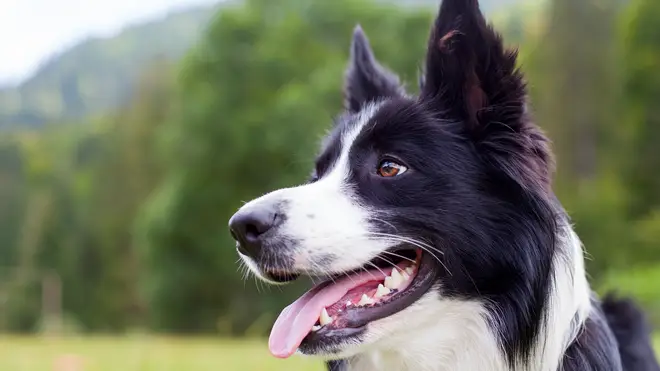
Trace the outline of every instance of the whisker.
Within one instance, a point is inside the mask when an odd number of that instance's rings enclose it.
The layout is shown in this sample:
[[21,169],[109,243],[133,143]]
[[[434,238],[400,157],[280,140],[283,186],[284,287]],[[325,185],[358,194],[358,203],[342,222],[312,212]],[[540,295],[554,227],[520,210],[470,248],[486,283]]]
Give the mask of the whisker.
[[259,285],[260,280],[257,279],[256,275],[252,278],[254,278],[255,286],[257,290],[258,293],[261,294],[261,291]]
[[391,223],[379,218],[372,218],[373,220],[378,221],[391,227],[392,227],[393,230],[398,232],[398,230],[395,225],[394,225]]

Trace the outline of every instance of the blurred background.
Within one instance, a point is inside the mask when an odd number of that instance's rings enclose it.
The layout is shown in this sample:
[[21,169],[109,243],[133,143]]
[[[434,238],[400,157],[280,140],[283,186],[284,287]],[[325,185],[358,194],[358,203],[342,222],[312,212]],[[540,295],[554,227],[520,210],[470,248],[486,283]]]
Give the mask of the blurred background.
[[[271,288],[239,275],[236,252],[226,227],[229,216],[245,201],[277,187],[294,184],[306,178],[318,141],[342,105],[341,84],[353,27],[359,22],[366,31],[380,60],[401,75],[414,93],[430,24],[439,0],[153,0],[137,2],[126,0],[4,0],[0,14],[0,349],[0,370],[115,371],[187,370],[321,370],[319,363],[300,359],[281,361],[268,356],[264,338],[278,313],[307,285],[303,282],[285,289]],[[590,280],[599,292],[615,289],[635,296],[644,306],[652,322],[660,330],[660,14],[658,0],[480,0],[483,9],[511,45],[519,46],[521,67],[527,75],[537,121],[552,137],[559,162],[555,190],[573,218],[587,249]]]

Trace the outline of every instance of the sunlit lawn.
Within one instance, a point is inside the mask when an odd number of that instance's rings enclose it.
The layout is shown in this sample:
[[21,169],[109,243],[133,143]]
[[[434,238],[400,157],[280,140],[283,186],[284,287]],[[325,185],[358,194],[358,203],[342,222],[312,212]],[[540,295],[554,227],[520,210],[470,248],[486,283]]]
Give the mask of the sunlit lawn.
[[0,336],[0,371],[213,371],[319,371],[325,369],[317,362],[299,357],[293,357],[288,360],[279,360],[269,355],[265,342],[257,341],[237,341],[213,339],[198,339],[138,337],[124,337],[120,338],[104,337],[51,339],[34,337],[4,337]]
[[[243,341],[191,338],[139,337],[123,337],[119,338],[105,337],[71,338],[5,337],[0,336],[0,371],[212,371],[320,371],[324,369],[320,363],[298,357],[283,361],[271,357],[266,350],[266,344],[261,341]],[[656,349],[660,350],[660,336],[655,341]]]

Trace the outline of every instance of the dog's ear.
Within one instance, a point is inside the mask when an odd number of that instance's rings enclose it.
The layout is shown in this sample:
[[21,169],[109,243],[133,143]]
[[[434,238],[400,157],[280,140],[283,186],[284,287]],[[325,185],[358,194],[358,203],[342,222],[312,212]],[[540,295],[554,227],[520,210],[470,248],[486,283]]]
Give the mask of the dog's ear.
[[368,40],[366,36],[359,25],[354,30],[351,47],[349,64],[346,72],[344,89],[345,105],[346,109],[351,112],[359,112],[367,103],[375,101],[381,98],[400,96],[404,93],[397,76],[384,68],[378,63],[372,51]]
[[552,158],[547,141],[541,130],[532,123],[526,111],[526,88],[521,74],[516,65],[517,51],[505,49],[500,36],[485,21],[477,0],[443,0],[439,14],[433,26],[428,45],[425,74],[420,99],[424,104],[452,121],[462,122],[464,132],[478,143],[478,148],[487,160],[525,187],[535,186],[549,189],[552,170]]
[[448,111],[454,118],[462,120],[476,129],[479,124],[478,114],[488,106],[513,99],[518,108],[522,109],[525,92],[524,86],[516,68],[516,52],[505,51],[500,37],[487,24],[480,10],[477,0],[444,0],[430,36],[427,53],[425,82],[421,94],[423,99],[437,102],[444,111]]

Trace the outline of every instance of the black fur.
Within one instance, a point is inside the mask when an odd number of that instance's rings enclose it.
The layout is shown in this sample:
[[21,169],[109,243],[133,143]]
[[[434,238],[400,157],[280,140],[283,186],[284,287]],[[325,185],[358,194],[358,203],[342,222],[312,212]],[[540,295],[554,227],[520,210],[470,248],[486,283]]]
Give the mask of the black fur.
[[[553,162],[547,139],[526,112],[526,88],[521,74],[516,68],[516,52],[505,49],[500,38],[485,21],[475,0],[445,0],[431,32],[424,76],[420,78],[421,93],[418,98],[405,97],[396,77],[378,65],[360,28],[355,31],[345,90],[348,113],[340,118],[317,161],[315,177],[322,177],[333,165],[341,149],[341,133],[352,129],[358,120],[355,114],[374,101],[380,103],[376,113],[361,131],[350,150],[350,182],[362,203],[380,212],[372,222],[379,230],[425,240],[441,250],[438,278],[445,295],[466,299],[477,299],[488,303],[493,326],[511,366],[518,362],[529,362],[549,306],[548,301],[554,261],[565,253],[557,239],[570,221],[550,190]],[[575,342],[570,345],[562,362],[564,371],[591,370],[616,371],[622,368],[615,338],[598,303],[594,300],[594,309]],[[632,307],[606,300],[604,308],[617,337],[626,371],[658,371],[645,327]],[[373,171],[381,159],[393,157],[411,169],[403,176],[389,179],[374,176]],[[341,360],[328,363],[329,370],[342,370],[344,365]]]
[[645,316],[632,300],[623,298],[617,298],[613,295],[608,295],[604,300],[602,306],[606,319],[618,342],[619,351],[623,365],[624,371],[660,371],[660,367],[651,344],[651,330],[645,319]]

